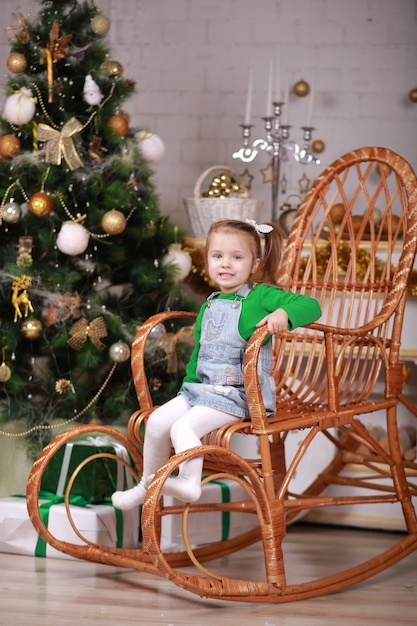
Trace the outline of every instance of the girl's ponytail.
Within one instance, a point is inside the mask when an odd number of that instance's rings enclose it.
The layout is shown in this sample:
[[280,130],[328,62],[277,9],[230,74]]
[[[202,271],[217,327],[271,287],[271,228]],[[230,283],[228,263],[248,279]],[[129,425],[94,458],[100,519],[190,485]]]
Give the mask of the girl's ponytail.
[[[252,278],[254,282],[265,283],[275,285],[277,285],[277,276],[281,260],[284,236],[282,231],[276,224],[268,223],[269,228],[267,233],[265,228],[264,239],[263,254],[261,259],[261,263]],[[256,224],[254,226],[255,230],[259,231]]]

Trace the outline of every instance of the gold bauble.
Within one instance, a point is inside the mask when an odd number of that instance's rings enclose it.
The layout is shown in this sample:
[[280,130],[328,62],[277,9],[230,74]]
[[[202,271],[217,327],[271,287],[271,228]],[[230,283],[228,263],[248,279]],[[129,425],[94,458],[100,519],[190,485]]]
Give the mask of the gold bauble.
[[398,234],[401,235],[403,230],[400,223],[401,221],[400,217],[396,215],[391,215],[391,217],[389,221],[385,220],[381,227],[381,232],[386,235],[390,232],[390,230],[395,233],[398,229]]
[[377,163],[375,167],[375,169],[378,175],[381,176],[383,175],[381,174],[385,174],[386,177],[390,175],[391,171],[392,171],[389,165],[380,163]]
[[109,30],[110,26],[110,20],[106,16],[102,15],[97,15],[90,21],[91,28],[94,33],[101,36],[107,34]]
[[32,318],[28,318],[22,322],[21,328],[21,332],[23,336],[27,339],[31,340],[35,340],[39,338],[43,332],[43,328],[42,324],[38,319]]
[[409,97],[410,101],[414,102],[415,104],[417,101],[417,88],[413,88],[409,93]]
[[311,147],[312,152],[318,154],[322,153],[325,149],[325,144],[322,140],[318,139],[317,139],[312,142]]
[[11,371],[9,367],[7,366],[5,362],[3,362],[0,366],[0,382],[7,382],[11,377]]
[[128,119],[124,115],[117,114],[110,117],[108,121],[108,126],[112,135],[116,135],[122,137],[126,136],[129,130],[129,124]]
[[294,94],[298,97],[303,97],[307,96],[310,92],[310,86],[307,82],[302,79],[300,80],[294,85],[293,90]]
[[48,193],[42,192],[37,192],[32,195],[29,201],[29,208],[31,212],[40,217],[42,217],[48,214],[52,211],[53,207],[53,201],[52,197]]
[[123,212],[113,209],[104,214],[101,224],[104,231],[111,235],[116,235],[121,234],[125,230],[126,226],[126,219]]
[[12,158],[20,153],[21,147],[21,143],[19,139],[16,135],[12,134],[7,134],[0,137],[0,156],[7,158]]
[[9,55],[7,62],[7,67],[10,72],[17,74],[24,72],[27,66],[27,61],[24,55],[20,53],[14,52]]
[[123,68],[122,64],[116,61],[110,59],[105,61],[101,64],[100,68],[108,77],[112,77],[119,78],[123,75],[124,68]]
[[331,219],[334,224],[340,224],[346,211],[345,207],[343,203],[335,203],[330,210],[330,215]]

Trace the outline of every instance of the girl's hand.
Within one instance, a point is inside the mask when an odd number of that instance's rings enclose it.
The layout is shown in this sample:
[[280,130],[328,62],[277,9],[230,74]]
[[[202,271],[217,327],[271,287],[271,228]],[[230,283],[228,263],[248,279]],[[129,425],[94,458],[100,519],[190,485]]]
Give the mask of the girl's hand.
[[288,316],[286,312],[282,309],[278,309],[271,313],[266,316],[256,324],[257,329],[258,328],[266,325],[268,332],[271,334],[282,332],[288,330]]

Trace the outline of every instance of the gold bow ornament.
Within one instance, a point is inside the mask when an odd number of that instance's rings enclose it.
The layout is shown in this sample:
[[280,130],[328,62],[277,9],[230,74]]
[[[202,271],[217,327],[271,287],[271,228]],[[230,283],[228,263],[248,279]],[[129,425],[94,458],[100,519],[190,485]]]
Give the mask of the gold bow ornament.
[[83,162],[77,152],[73,140],[73,136],[83,130],[83,126],[74,116],[64,124],[60,131],[53,128],[43,123],[39,123],[37,129],[37,134],[39,142],[46,142],[45,160],[56,165],[60,165],[63,156],[69,168],[73,170],[83,166]]
[[70,336],[68,343],[74,350],[80,350],[84,345],[87,339],[88,338],[98,349],[103,350],[106,346],[100,339],[107,336],[107,327],[104,318],[101,316],[96,318],[90,322],[84,317],[78,320],[72,327],[69,332]]
[[194,326],[184,326],[176,333],[167,333],[162,336],[157,345],[160,348],[166,353],[166,360],[167,358],[166,369],[167,373],[176,373],[178,370],[178,358],[176,350],[177,343],[184,343],[191,346],[194,346]]

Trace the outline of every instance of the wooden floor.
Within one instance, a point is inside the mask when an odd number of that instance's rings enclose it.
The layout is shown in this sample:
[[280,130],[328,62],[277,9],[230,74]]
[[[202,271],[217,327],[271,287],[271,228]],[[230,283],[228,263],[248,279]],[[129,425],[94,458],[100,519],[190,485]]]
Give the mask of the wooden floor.
[[[75,626],[145,624],[169,626],[189,625],[196,626],[319,626],[389,626],[417,625],[417,551],[391,568],[371,579],[341,592],[325,597],[284,604],[243,603],[205,600],[178,588],[167,580],[139,572],[68,559],[41,558],[0,553],[1,588],[0,593],[0,624],[18,626]],[[350,539],[354,539],[355,549],[362,553],[390,546],[396,535],[389,532],[337,528],[299,523],[290,528],[291,568],[295,571],[308,571],[315,570],[315,574],[325,574],[329,566],[344,550]],[[256,570],[260,561],[260,546],[252,546],[245,551],[222,559],[221,567],[230,572]]]

